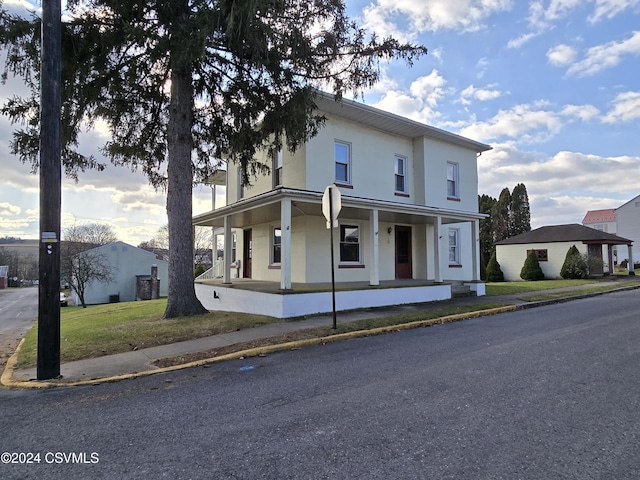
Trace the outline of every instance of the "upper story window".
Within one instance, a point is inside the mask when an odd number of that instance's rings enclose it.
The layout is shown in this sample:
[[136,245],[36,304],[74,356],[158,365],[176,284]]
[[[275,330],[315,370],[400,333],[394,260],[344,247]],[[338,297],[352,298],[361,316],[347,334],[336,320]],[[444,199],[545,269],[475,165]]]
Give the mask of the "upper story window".
[[272,176],[273,174],[273,187],[282,186],[282,174],[283,158],[283,154],[281,148],[276,152],[274,152],[273,157]]
[[360,227],[357,225],[348,225],[340,225],[340,262],[359,263],[360,261]]
[[459,240],[460,233],[459,229],[454,228],[450,228],[448,237],[449,247],[449,265],[460,265],[460,247]]
[[334,148],[335,174],[335,181],[338,183],[350,185],[351,183],[351,145],[348,143],[339,141],[335,141]]
[[395,158],[395,191],[401,193],[408,193],[407,182],[407,160],[405,157],[397,156]]
[[237,184],[237,199],[240,200],[244,198],[244,187],[242,183],[242,171],[240,167],[238,167],[237,174],[238,181]]
[[453,199],[459,199],[460,195],[459,188],[459,166],[457,163],[447,162],[447,197]]

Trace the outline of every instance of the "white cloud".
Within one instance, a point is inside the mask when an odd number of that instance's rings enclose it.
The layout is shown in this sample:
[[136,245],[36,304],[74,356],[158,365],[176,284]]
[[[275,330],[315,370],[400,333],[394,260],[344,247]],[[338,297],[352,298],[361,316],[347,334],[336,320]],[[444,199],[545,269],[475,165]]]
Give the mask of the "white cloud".
[[596,0],[594,12],[589,17],[589,22],[596,23],[603,19],[610,19],[626,10],[630,9],[637,12],[640,7],[640,0]]
[[[525,183],[531,204],[532,222],[533,229],[545,225],[568,223],[580,223],[587,210],[617,207],[637,195],[635,185],[621,185],[619,179],[626,176],[631,177],[637,169],[640,157],[635,156],[605,157],[574,152],[562,151],[550,156],[520,150],[511,143],[493,144],[493,150],[484,153],[478,158],[479,184],[479,193],[497,197],[504,187],[511,189],[518,183]],[[616,192],[613,197],[611,192]]]
[[629,55],[640,56],[640,31],[635,31],[628,39],[621,41],[615,41],[589,48],[586,53],[584,59],[579,62],[572,65],[567,72],[568,75],[586,76],[595,74],[607,68],[613,67],[620,63],[624,57]]
[[533,102],[535,103],[517,105],[508,110],[501,110],[491,118],[480,122],[473,116],[465,125],[459,122],[455,124],[449,123],[445,126],[452,128],[457,127],[461,135],[483,142],[504,142],[506,138],[515,143],[538,143],[546,141],[556,135],[569,123],[579,120],[586,122],[592,120],[601,113],[595,106],[587,104],[583,105],[566,105],[559,110],[553,110],[545,101]]
[[498,90],[490,88],[491,86],[487,88],[477,88],[471,85],[461,92],[460,97],[460,102],[465,105],[469,105],[473,99],[480,101],[487,101],[492,100],[498,98],[502,95],[502,92]]
[[603,123],[608,123],[629,122],[635,120],[640,119],[640,92],[635,92],[629,91],[618,95],[613,102],[614,107],[602,119]]
[[594,118],[600,114],[599,109],[594,106],[590,105],[567,105],[562,109],[561,113],[563,116],[574,117],[586,122]]
[[440,101],[444,96],[452,93],[452,90],[446,88],[446,79],[435,69],[428,75],[420,77],[411,83],[408,92],[396,90],[388,90],[379,102],[377,102],[374,106],[383,110],[388,111],[419,121],[427,123],[431,121],[439,116],[438,105]]
[[547,57],[550,64],[557,66],[567,66],[573,63],[577,57],[577,53],[575,49],[568,45],[563,44],[555,46],[547,51]]
[[508,42],[508,48],[520,48],[528,41],[555,27],[557,23],[568,17],[577,10],[584,8],[593,4],[593,10],[586,20],[592,23],[596,23],[604,19],[610,19],[627,10],[632,10],[635,14],[640,8],[640,0],[550,0],[546,6],[544,0],[534,0],[529,4],[529,14],[527,20],[531,30]]
[[538,33],[526,33],[514,39],[509,40],[507,44],[508,49],[509,48],[519,48],[533,38],[534,38],[540,34]]
[[21,209],[19,206],[6,202],[0,202],[0,215],[17,215],[21,213]]
[[485,19],[495,13],[510,10],[513,4],[513,0],[432,0],[428,2],[420,2],[413,0],[378,0],[364,9],[364,26],[384,36],[393,35],[404,39],[413,37],[417,34],[428,31],[450,30],[473,31],[483,28]]
[[529,143],[540,141],[541,137],[548,138],[549,134],[555,134],[562,128],[563,123],[559,115],[552,111],[539,109],[534,105],[523,104],[516,106],[509,110],[501,110],[489,120],[480,122],[476,121],[461,130],[459,134],[480,141],[489,141],[510,138]]

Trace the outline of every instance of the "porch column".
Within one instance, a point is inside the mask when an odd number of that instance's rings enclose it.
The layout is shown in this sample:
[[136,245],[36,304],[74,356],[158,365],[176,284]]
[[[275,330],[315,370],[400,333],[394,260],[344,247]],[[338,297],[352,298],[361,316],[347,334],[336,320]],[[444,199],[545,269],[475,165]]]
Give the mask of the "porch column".
[[291,290],[291,199],[287,198],[281,199],[281,286],[281,290]]
[[231,262],[232,240],[232,236],[230,218],[227,214],[224,218],[224,244],[223,261],[224,265],[223,282],[225,284],[231,284]]
[[608,272],[611,276],[614,272],[613,249],[613,245],[609,244],[607,246],[608,267]]
[[628,246],[628,271],[629,275],[635,275],[634,268],[634,262],[633,255],[632,246],[630,243]]
[[371,246],[370,251],[370,285],[375,286],[379,285],[380,281],[379,276],[379,213],[378,209],[374,209],[369,212],[370,234],[370,242]]
[[442,221],[440,216],[436,216],[436,222],[434,228],[434,252],[435,282],[442,282],[441,269],[441,262],[440,245],[442,233]]
[[472,241],[472,281],[480,281],[480,265],[479,242],[479,220],[474,220],[471,225]]

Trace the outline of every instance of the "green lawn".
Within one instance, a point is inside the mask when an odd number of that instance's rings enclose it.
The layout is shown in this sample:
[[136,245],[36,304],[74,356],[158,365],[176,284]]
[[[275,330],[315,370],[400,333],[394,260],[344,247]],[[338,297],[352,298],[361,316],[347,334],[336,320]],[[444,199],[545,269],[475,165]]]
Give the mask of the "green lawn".
[[[61,309],[61,362],[131,351],[135,347],[144,348],[212,335],[279,321],[272,317],[224,312],[217,312],[199,316],[162,319],[166,305],[166,299],[139,302],[127,302],[90,306],[86,308],[70,307]],[[35,367],[37,347],[37,326],[28,332],[18,357],[17,368]]]
[[586,279],[584,280],[546,280],[527,282],[524,281],[520,282],[486,283],[486,295],[489,296],[515,294],[570,287],[603,282],[603,280]]
[[[212,312],[201,316],[185,317],[167,320],[162,318],[166,305],[166,299],[139,302],[126,302],[92,306],[86,308],[70,307],[61,309],[61,361],[64,362],[118,353],[218,334],[284,321],[273,317],[227,312]],[[480,304],[461,307],[445,302],[436,303],[432,309],[397,314],[385,317],[378,317],[347,324],[339,324],[339,332],[366,329],[434,318],[460,313],[499,307],[506,304],[488,301]],[[550,280],[531,282],[490,283],[486,285],[487,296],[506,294],[527,293],[597,283],[602,285],[583,289],[592,292],[640,283],[639,278],[637,282],[613,282],[598,280]],[[36,366],[37,342],[37,326],[27,333],[18,356],[17,368],[26,368]],[[543,294],[544,299],[583,293],[582,289],[576,292]],[[337,332],[327,330],[326,335]],[[532,300],[532,296],[527,296],[527,300]]]

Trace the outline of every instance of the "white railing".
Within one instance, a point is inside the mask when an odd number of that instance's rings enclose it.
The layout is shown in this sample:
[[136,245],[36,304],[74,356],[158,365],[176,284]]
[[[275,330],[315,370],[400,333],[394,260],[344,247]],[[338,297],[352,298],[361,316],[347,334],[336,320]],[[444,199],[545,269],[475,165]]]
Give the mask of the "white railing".
[[209,269],[194,279],[197,280],[203,280],[219,278],[223,278],[224,269],[224,265],[222,261],[217,261],[213,266],[213,267]]

